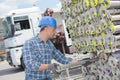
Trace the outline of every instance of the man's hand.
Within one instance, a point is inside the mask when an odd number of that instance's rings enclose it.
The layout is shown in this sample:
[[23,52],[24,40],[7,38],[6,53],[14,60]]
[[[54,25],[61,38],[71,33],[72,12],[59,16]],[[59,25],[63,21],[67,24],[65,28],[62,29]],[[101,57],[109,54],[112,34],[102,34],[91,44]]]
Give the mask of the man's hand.
[[53,63],[54,64],[49,64],[48,66],[48,70],[52,71],[53,73],[58,74],[60,73],[58,69],[60,66],[59,64]]
[[56,71],[59,65],[55,63],[51,64],[48,65],[48,70],[54,71],[55,69]]

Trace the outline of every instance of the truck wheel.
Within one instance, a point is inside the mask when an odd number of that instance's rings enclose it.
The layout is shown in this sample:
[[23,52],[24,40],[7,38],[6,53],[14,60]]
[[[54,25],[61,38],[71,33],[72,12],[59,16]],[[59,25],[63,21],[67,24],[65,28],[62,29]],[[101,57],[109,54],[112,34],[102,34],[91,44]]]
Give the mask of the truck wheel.
[[24,71],[25,69],[25,65],[22,57],[21,60],[21,67]]

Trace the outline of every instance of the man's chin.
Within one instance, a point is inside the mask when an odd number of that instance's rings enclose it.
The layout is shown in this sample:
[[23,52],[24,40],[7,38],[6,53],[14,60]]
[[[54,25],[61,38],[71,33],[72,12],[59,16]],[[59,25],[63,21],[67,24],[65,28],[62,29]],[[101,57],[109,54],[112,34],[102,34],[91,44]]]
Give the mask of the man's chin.
[[50,38],[48,39],[52,39],[56,37],[57,36],[50,36]]
[[48,39],[52,39],[56,37],[51,37]]

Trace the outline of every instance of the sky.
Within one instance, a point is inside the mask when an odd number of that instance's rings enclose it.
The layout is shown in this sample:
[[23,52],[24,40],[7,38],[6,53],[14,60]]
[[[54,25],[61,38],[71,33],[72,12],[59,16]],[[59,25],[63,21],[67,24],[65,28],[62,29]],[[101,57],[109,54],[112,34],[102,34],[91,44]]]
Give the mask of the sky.
[[60,9],[61,5],[60,4],[60,0],[0,0],[0,16],[4,16],[5,15],[10,11],[15,9],[28,8],[32,7],[34,3],[35,4],[37,4],[35,5],[39,7],[41,11],[43,11],[47,8],[51,8],[55,10],[56,10]]

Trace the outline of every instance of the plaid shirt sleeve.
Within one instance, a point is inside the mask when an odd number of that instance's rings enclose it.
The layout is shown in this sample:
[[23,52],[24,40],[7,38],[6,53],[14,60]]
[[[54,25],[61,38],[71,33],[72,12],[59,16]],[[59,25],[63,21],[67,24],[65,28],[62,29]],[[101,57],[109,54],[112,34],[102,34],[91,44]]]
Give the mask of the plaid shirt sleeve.
[[54,50],[53,54],[54,52],[53,57],[54,59],[62,64],[67,64],[71,62],[72,60],[72,58],[65,57],[63,54],[64,53],[62,53],[53,46]]
[[32,69],[34,71],[38,71],[41,64],[39,63],[41,62],[36,61],[33,49],[34,49],[32,43],[29,41],[27,41],[24,45],[22,50],[23,52],[23,57],[26,68],[30,69],[31,70]]

